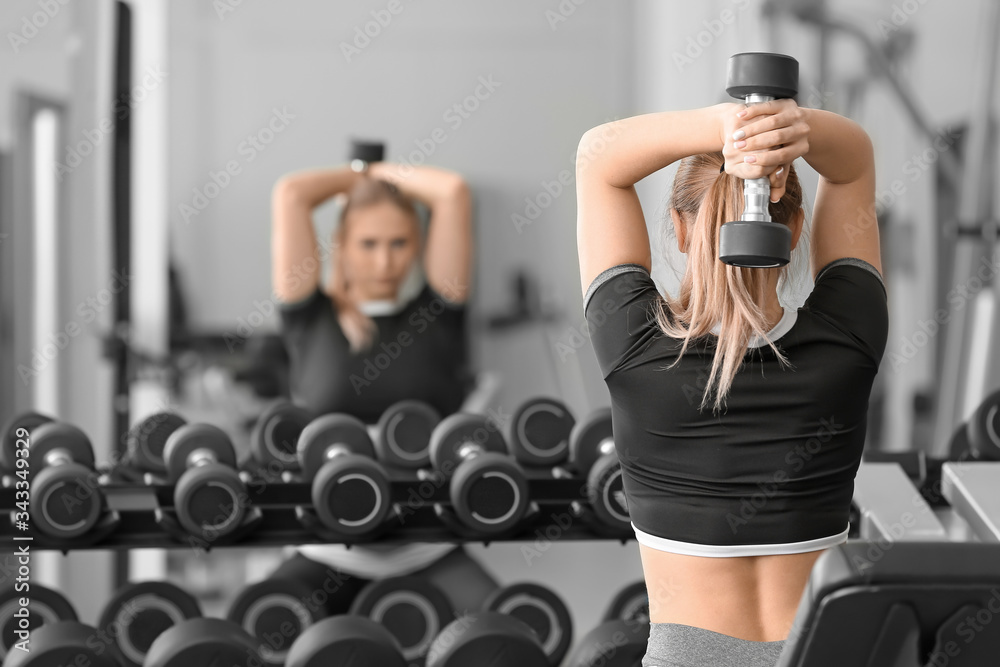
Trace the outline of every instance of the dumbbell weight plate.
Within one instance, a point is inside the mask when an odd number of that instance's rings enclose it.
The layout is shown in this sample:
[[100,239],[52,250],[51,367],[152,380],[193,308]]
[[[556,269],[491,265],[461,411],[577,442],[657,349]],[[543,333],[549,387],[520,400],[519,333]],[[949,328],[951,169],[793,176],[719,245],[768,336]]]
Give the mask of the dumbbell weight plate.
[[385,144],[381,142],[352,139],[350,145],[350,161],[359,160],[368,163],[379,162],[384,160]]
[[189,464],[188,457],[197,450],[203,449],[213,453],[218,462],[233,469],[236,467],[236,453],[229,437],[222,429],[210,424],[201,423],[197,424],[187,424],[179,428],[170,435],[164,447],[164,455],[168,475],[171,481],[177,481],[188,468]]
[[71,539],[86,534],[99,522],[104,503],[102,491],[99,487],[96,472],[78,463],[64,463],[56,466],[46,466],[34,474],[31,484],[32,499],[29,509],[35,527],[44,534],[57,539]]
[[467,413],[455,413],[443,419],[433,432],[430,447],[430,455],[433,466],[438,470],[446,474],[451,474],[465,458],[462,454],[463,448],[470,444],[477,445],[485,452],[494,452],[500,454],[507,454],[506,442],[497,427],[485,416]]
[[649,622],[649,605],[645,581],[638,581],[624,587],[611,601],[603,617],[604,621],[620,620],[642,622]]
[[536,635],[551,664],[559,665],[572,643],[572,622],[570,613],[564,601],[554,592],[540,585],[529,583],[522,583],[508,586],[494,591],[484,603],[483,608],[488,611],[494,611],[517,618],[527,624]]
[[260,664],[259,644],[236,624],[226,620],[211,618],[196,618],[184,621],[164,631],[153,643],[149,650],[144,667],[193,667],[211,665],[243,665]]
[[383,523],[392,506],[390,484],[381,466],[373,460],[356,455],[335,458],[322,467],[314,479],[312,489],[312,499],[315,510],[322,523],[329,528],[348,535],[362,535],[371,531]]
[[166,464],[164,458],[164,449],[169,436],[175,431],[186,424],[185,418],[170,412],[157,412],[136,423],[130,430],[127,437],[127,454],[129,463],[142,471],[158,474],[166,473]]
[[424,402],[413,400],[404,400],[394,404],[384,411],[379,420],[377,427],[377,436],[374,443],[379,460],[388,465],[405,468],[425,468],[430,462],[429,445],[433,431],[440,422],[440,416],[434,408]]
[[[597,665],[604,667],[639,667],[646,652],[649,634],[649,622],[623,621],[619,619],[602,623],[585,635],[566,661],[566,667],[593,667]],[[608,651],[609,646],[615,647],[615,651]]]
[[767,95],[777,99],[792,98],[798,93],[799,64],[797,60],[785,54],[757,52],[746,52],[732,55],[728,62],[726,91],[733,97],[744,99],[749,94]]
[[206,539],[224,536],[238,529],[244,518],[249,500],[245,485],[235,469],[213,463],[190,470],[181,477],[174,489],[175,510],[180,524],[191,534]]
[[308,585],[294,579],[273,578],[256,583],[243,589],[231,605],[227,618],[241,627],[251,636],[256,638],[261,644],[261,657],[267,665],[283,665],[291,647],[305,631],[325,615],[321,609],[315,609],[306,603],[315,593]]
[[286,401],[279,401],[268,407],[255,424],[251,438],[254,457],[259,463],[266,465],[276,461],[283,470],[297,471],[300,467],[297,455],[297,441],[302,431],[310,421],[310,411]]
[[429,652],[426,667],[466,667],[474,665],[516,665],[520,667],[549,667],[550,662],[531,628],[518,618],[491,611],[480,611],[456,619],[447,625],[434,641]]
[[4,667],[48,667],[85,665],[89,667],[121,667],[118,662],[97,639],[97,629],[69,619],[45,625],[32,632],[29,651],[13,650],[3,662]]
[[45,463],[45,457],[54,450],[65,450],[73,461],[93,470],[95,459],[92,445],[87,435],[80,428],[65,422],[49,422],[40,425],[32,431],[29,455],[33,473],[42,470]]
[[188,593],[172,583],[152,581],[128,584],[119,589],[104,607],[98,627],[114,640],[113,648],[122,662],[129,667],[141,667],[150,647],[157,637],[171,627],[188,619],[200,617],[201,613],[198,602]]
[[0,445],[0,469],[7,471],[14,471],[16,467],[17,432],[22,428],[28,431],[29,435],[40,425],[54,421],[51,417],[32,411],[27,411],[15,415],[4,424],[2,434],[3,439]]
[[343,615],[324,619],[306,629],[294,643],[287,656],[285,667],[352,667],[356,665],[369,665],[381,667],[408,667],[402,656],[395,638],[388,630],[372,620],[358,616]]
[[372,582],[361,591],[352,603],[350,613],[369,618],[385,627],[395,638],[406,661],[421,660],[426,654],[433,640],[452,617],[453,611],[451,605],[441,590],[427,580],[417,577],[394,577]]
[[18,640],[15,630],[19,629],[19,620],[14,615],[20,608],[20,598],[27,597],[30,627],[27,629],[33,634],[42,626],[60,621],[78,621],[76,611],[67,599],[57,592],[32,582],[29,595],[16,591],[12,586],[5,589],[0,595],[0,635],[3,639],[0,643],[0,660],[4,660],[10,649]]
[[351,453],[374,459],[374,447],[365,424],[355,417],[341,413],[333,413],[318,417],[310,422],[303,430],[298,440],[297,453],[303,476],[310,480],[314,478],[324,464],[329,460],[327,453],[329,447],[336,445],[343,446]]
[[601,408],[592,412],[584,419],[576,423],[570,437],[570,448],[571,458],[579,474],[586,476],[594,464],[603,454],[601,450],[613,441],[612,414],[611,408]]
[[515,457],[521,464],[536,466],[554,465],[563,461],[568,457],[569,447],[569,437],[575,423],[574,419],[565,405],[558,401],[547,398],[535,398],[522,403],[514,413],[507,430],[507,440]]
[[1000,390],[988,396],[980,405],[969,420],[967,426],[967,434],[969,443],[977,459],[989,461],[1000,461]]
[[528,508],[529,500],[527,483],[522,472],[510,458],[501,454],[490,452],[481,454],[459,466],[450,482],[450,496],[455,513],[464,524],[475,530],[490,533],[501,533],[511,528],[521,521]]
[[587,483],[588,501],[596,516],[606,525],[627,531],[631,528],[631,523],[624,491],[622,470],[617,456],[612,455],[601,458],[591,468],[588,474]]

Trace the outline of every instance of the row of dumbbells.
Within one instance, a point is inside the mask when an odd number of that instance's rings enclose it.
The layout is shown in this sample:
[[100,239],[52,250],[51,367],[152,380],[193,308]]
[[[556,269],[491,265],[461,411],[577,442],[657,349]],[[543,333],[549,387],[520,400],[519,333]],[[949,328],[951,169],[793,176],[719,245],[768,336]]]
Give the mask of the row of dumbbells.
[[[427,499],[446,486],[448,502],[435,507],[444,523],[467,536],[500,536],[515,529],[532,507],[528,480],[580,480],[571,487],[590,524],[614,536],[627,535],[630,527],[612,435],[610,409],[599,409],[578,423],[561,402],[543,397],[524,402],[506,422],[480,414],[458,413],[442,419],[431,406],[417,401],[402,401],[387,409],[377,424],[369,426],[351,415],[336,413],[317,416],[287,402],[274,403],[258,420],[251,437],[252,458],[239,466],[233,442],[222,429],[207,423],[188,424],[176,413],[156,413],[136,424],[129,434],[126,457],[105,474],[95,470],[94,450],[85,433],[73,425],[33,413],[20,414],[6,424],[0,457],[6,487],[16,486],[19,502],[30,480],[30,503],[8,508],[20,516],[29,513],[34,527],[46,537],[69,543],[86,535],[109,534],[115,529],[102,493],[112,486],[134,484],[172,486],[173,514],[182,531],[193,536],[210,535],[214,544],[236,541],[251,532],[262,517],[249,492],[270,484],[297,483],[310,486],[309,499],[295,510],[303,526],[315,528],[326,541],[367,541],[399,525],[406,511],[405,498]],[[395,482],[409,488],[393,489]]]
[[[184,590],[166,582],[132,583],[120,589],[104,607],[97,627],[81,624],[71,603],[51,589],[32,584],[29,599],[11,589],[0,595],[3,667],[45,667],[86,664],[95,667],[191,667],[211,664],[256,667],[389,667],[421,665],[428,667],[508,666],[635,667],[644,653],[648,636],[648,601],[642,581],[627,586],[613,598],[601,623],[578,642],[564,664],[574,640],[570,613],[560,596],[539,584],[521,583],[498,589],[486,600],[481,611],[457,615],[441,590],[420,577],[396,577],[367,583],[354,598],[348,614],[327,615],[320,594],[323,590],[292,579],[269,579],[242,589],[224,619],[203,617],[197,601]],[[16,646],[30,636],[30,652]]]

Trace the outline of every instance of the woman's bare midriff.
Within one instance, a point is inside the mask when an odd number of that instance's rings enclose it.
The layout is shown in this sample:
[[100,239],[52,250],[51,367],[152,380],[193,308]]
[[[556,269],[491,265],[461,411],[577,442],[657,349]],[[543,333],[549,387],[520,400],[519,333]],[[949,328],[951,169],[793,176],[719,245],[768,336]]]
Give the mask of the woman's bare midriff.
[[650,605],[650,621],[654,623],[674,623],[692,626],[751,641],[779,641],[788,637],[798,606],[814,563],[824,550],[787,555],[713,558],[683,555],[660,551],[639,544],[640,552]]

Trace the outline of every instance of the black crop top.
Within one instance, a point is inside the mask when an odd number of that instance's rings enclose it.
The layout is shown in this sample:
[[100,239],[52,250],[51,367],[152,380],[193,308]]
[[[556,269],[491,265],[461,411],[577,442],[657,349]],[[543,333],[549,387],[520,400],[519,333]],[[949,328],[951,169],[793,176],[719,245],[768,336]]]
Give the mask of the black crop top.
[[283,338],[290,357],[290,382],[293,401],[317,413],[345,412],[373,424],[386,408],[403,398],[423,400],[435,407],[443,417],[459,410],[471,386],[471,375],[467,366],[466,306],[449,303],[426,284],[419,294],[396,314],[371,317],[378,327],[373,346],[366,352],[354,355],[338,321],[332,300],[319,288],[304,300],[280,306]]
[[860,259],[843,258],[824,267],[803,307],[790,310],[767,336],[781,349],[792,366],[783,367],[765,340],[754,339],[720,412],[713,415],[711,405],[698,412],[716,346],[710,336],[693,340],[679,363],[670,370],[664,369],[676,359],[683,342],[666,336],[657,326],[651,305],[661,298],[647,270],[636,264],[622,264],[602,272],[588,289],[584,304],[592,343],[610,393],[615,445],[622,467],[625,497],[638,542],[661,550],[700,556],[739,556],[805,552],[824,548],[846,540],[853,485],[865,442],[869,395],[886,346],[888,323],[887,300],[882,278],[874,267]]

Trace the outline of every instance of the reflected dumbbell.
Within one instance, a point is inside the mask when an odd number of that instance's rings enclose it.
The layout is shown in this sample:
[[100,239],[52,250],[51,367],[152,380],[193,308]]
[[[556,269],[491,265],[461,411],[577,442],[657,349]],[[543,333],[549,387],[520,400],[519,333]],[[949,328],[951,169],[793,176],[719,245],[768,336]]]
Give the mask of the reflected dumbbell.
[[355,139],[350,140],[349,164],[352,170],[359,172],[365,170],[369,164],[384,161],[385,145],[383,142]]
[[618,619],[602,623],[585,635],[574,649],[566,663],[566,667],[639,667],[646,652],[649,633],[649,622],[644,622]]
[[950,457],[956,460],[967,458],[982,461],[1000,461],[1000,391],[996,391],[985,398],[967,421],[957,429],[950,444]]
[[613,437],[611,408],[602,408],[594,411],[584,419],[576,423],[570,438],[571,457],[575,468],[582,475],[586,475],[588,501],[597,519],[603,524],[617,531],[628,532],[631,526],[623,484],[622,472]]
[[453,618],[453,609],[443,592],[433,584],[423,578],[404,576],[374,581],[361,590],[352,603],[350,613],[365,617],[382,625],[396,640],[404,658],[409,662],[423,660],[432,642],[442,629]]
[[96,628],[71,620],[66,620],[45,625],[32,632],[29,650],[23,651],[16,649],[10,652],[3,662],[4,667],[56,667],[71,666],[104,667],[121,667],[121,664],[97,638],[98,634]]
[[[28,595],[12,586],[5,589],[0,595],[0,659],[5,661],[16,643],[33,637],[41,627],[63,621],[77,621],[78,617],[74,608],[66,598],[57,592],[33,582]],[[28,602],[26,607],[21,605],[22,600]],[[16,649],[14,653],[22,652]]]
[[603,617],[604,621],[619,620],[649,623],[649,604],[646,586],[644,581],[638,581],[626,586],[614,596]]
[[31,496],[30,513],[34,525],[40,532],[53,538],[70,539],[84,535],[99,522],[104,505],[104,499],[94,467],[95,462],[92,444],[86,434],[76,426],[62,422],[49,422],[40,425],[32,431],[30,441]]
[[383,412],[376,426],[374,444],[379,460],[388,466],[407,469],[417,469],[427,467],[430,463],[429,444],[434,430],[441,421],[439,413],[427,403],[415,400],[404,400],[393,404]]
[[329,414],[316,418],[303,429],[298,440],[298,458],[303,478],[312,483],[312,499],[315,512],[324,526],[342,535],[359,536],[373,531],[383,524],[392,506],[390,485],[384,468],[374,460],[374,446],[364,423],[352,416],[344,414]]
[[527,624],[515,617],[491,611],[482,611],[465,615],[448,624],[435,639],[427,656],[426,667],[464,667],[487,664],[493,667],[550,667],[550,662],[533,631]]
[[132,426],[127,434],[125,464],[139,473],[149,473],[162,476],[168,471],[164,455],[166,443],[172,433],[187,423],[182,417],[172,412],[157,412],[146,417]]
[[169,628],[154,641],[147,654],[144,667],[193,667],[215,665],[227,667],[234,666],[248,666],[261,664],[258,642],[247,634],[236,624],[226,620],[211,618],[198,618],[185,621]]
[[369,665],[373,667],[407,667],[409,663],[405,660],[393,635],[381,625],[367,618],[348,615],[343,615],[324,619],[311,626],[296,640],[288,654],[284,667],[363,667]]
[[498,612],[518,619],[531,628],[547,657],[550,665],[559,665],[566,654],[572,642],[572,619],[568,608],[563,600],[553,591],[537,584],[520,582],[497,590],[488,597],[483,606],[484,610]]
[[504,437],[485,416],[463,413],[456,413],[444,419],[435,429],[431,438],[430,453],[434,468],[446,479],[450,478],[449,493],[455,514],[464,525],[479,533],[498,534],[514,528],[523,518],[529,506],[528,488],[523,471],[509,455]]
[[237,596],[228,611],[227,618],[241,627],[261,645],[260,658],[264,665],[284,665],[290,649],[304,631],[325,616],[324,610],[307,604],[313,593],[308,585],[294,579],[268,579],[245,587]]
[[[52,417],[33,411],[26,411],[14,415],[5,422],[2,428],[2,442],[0,442],[0,472],[7,474],[14,474],[17,469],[17,453],[19,440],[25,443],[30,442],[30,434],[40,425],[54,421]],[[26,452],[27,443],[24,447]]]
[[514,456],[522,465],[537,467],[558,465],[568,459],[570,437],[575,421],[569,410],[562,402],[548,398],[533,398],[522,403],[514,412],[506,428],[507,441]]
[[273,403],[267,407],[256,422],[251,435],[251,449],[254,459],[271,477],[283,471],[296,471],[300,469],[297,453],[297,442],[302,431],[311,420],[311,413],[304,408],[282,400]]
[[231,440],[221,429],[209,424],[186,424],[172,433],[165,444],[164,453],[169,481],[175,484],[174,497],[175,512],[182,527],[192,535],[212,535],[221,537],[231,534],[240,528],[245,516],[249,497],[244,483],[236,470],[236,454]]
[[103,609],[98,626],[98,638],[101,643],[109,645],[122,664],[128,667],[141,667],[152,644],[166,630],[189,619],[201,617],[201,611],[197,602],[190,594],[177,586],[166,582],[150,582],[130,583],[119,589]]

